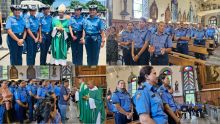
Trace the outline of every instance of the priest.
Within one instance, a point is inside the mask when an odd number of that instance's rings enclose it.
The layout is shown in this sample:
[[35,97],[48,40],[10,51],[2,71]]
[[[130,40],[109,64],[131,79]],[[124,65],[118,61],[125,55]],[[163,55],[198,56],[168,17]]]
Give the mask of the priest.
[[51,52],[52,50],[51,63],[51,64],[60,65],[66,65],[67,53],[67,41],[66,41],[68,37],[67,33],[69,29],[68,28],[69,20],[65,18],[65,14],[66,8],[64,4],[61,4],[58,8],[58,15],[60,16],[55,17],[52,22],[52,29],[53,27],[52,35]]

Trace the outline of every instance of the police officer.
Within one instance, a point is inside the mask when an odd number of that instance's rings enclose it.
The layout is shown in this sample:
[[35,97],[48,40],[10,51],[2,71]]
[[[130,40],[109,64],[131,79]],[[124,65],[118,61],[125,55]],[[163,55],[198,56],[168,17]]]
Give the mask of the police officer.
[[126,91],[125,86],[125,81],[121,80],[120,81],[119,79],[118,84],[116,91],[112,94],[112,98],[111,98],[113,105],[114,103],[115,109],[113,109],[115,119],[115,123],[118,124],[126,124],[130,122],[133,115],[133,107],[129,93]]
[[27,32],[26,45],[27,43],[27,65],[35,65],[35,61],[37,48],[37,43],[39,40],[39,32],[40,22],[39,18],[36,17],[36,13],[37,9],[35,6],[31,6],[30,8],[29,6],[30,15],[27,20],[26,24]]
[[104,31],[105,27],[104,23],[97,15],[97,5],[89,5],[89,16],[85,19],[83,27],[84,27],[85,33],[85,45],[87,53],[87,64],[90,65],[97,65],[99,60],[100,47],[104,47],[105,42],[106,38],[105,37],[105,33]]
[[157,32],[157,27],[156,20],[149,19],[148,21],[150,24],[149,25],[149,29],[151,32],[153,34]]
[[172,95],[171,94],[170,92],[169,94],[169,88],[168,88],[170,84],[170,81],[168,75],[162,74],[161,74],[159,78],[160,78],[163,83],[163,85],[159,87],[158,92],[160,95],[165,107],[164,106],[165,110],[166,114],[167,112],[168,118],[168,122],[169,124],[173,124],[180,123],[179,115],[177,106],[174,100]]
[[29,121],[32,122],[33,120],[33,109],[34,105],[36,102],[37,88],[38,88],[36,84],[36,82],[33,82],[35,81],[31,79],[29,82],[30,83],[26,86],[28,93],[28,102],[29,116]]
[[207,29],[206,30],[206,35],[207,39],[209,39],[214,40],[215,32],[215,28],[210,25],[209,25]]
[[16,101],[15,108],[17,120],[21,123],[23,123],[24,119],[25,119],[26,109],[28,108],[27,97],[27,92],[25,86],[26,88],[26,82],[24,81],[19,81],[18,84],[19,82],[19,86],[15,92],[15,99]]
[[164,33],[170,36],[171,36],[172,39],[174,32],[173,25],[172,27],[171,22],[166,22],[165,26]]
[[40,86],[37,90],[37,98],[38,100],[42,99],[46,99],[45,98],[49,91],[49,81],[46,80],[42,81],[42,83],[41,88]]
[[40,65],[46,65],[47,55],[51,42],[52,38],[51,36],[52,26],[52,16],[50,14],[50,6],[46,6],[44,7],[43,8],[43,12],[44,16],[42,18],[41,16],[40,22],[41,26],[40,27],[40,33],[39,37],[40,43],[40,52],[41,50],[40,57]]
[[71,18],[69,22],[69,28],[71,36],[71,42],[72,56],[72,60],[73,64],[78,65],[82,65],[83,61],[83,51],[84,37],[84,33],[83,28],[84,18],[81,16],[82,6],[78,5],[76,6],[75,7],[75,15],[71,17]]
[[167,116],[164,112],[163,102],[162,101],[160,96],[157,91],[157,88],[155,87],[157,84],[157,78],[155,69],[151,66],[144,66],[140,71],[140,73],[138,79],[138,83],[140,86],[136,92],[133,98],[134,103],[136,107],[136,110],[139,116],[140,123],[143,124],[149,124],[153,123],[160,124],[166,124],[168,123]]
[[177,41],[177,50],[179,53],[186,54],[187,56],[188,52],[188,42],[190,39],[189,40],[190,35],[186,28],[184,26],[183,22],[180,22],[179,28],[175,31],[174,36],[174,40]]
[[172,49],[172,43],[171,36],[168,35],[164,33],[164,26],[165,26],[164,22],[160,22],[158,26],[157,32],[156,33],[151,35],[150,40],[150,44],[149,51],[151,54],[151,64],[154,65],[168,65],[169,60],[168,55],[169,51],[170,53]]
[[125,65],[132,65],[132,61],[131,50],[131,45],[133,37],[134,29],[133,31],[134,25],[132,22],[128,22],[127,25],[127,30],[126,30],[122,32],[120,40],[119,45],[122,46],[123,54],[123,59],[125,63]]
[[17,5],[12,5],[11,8],[12,13],[13,11],[13,16],[8,17],[7,21],[6,22],[6,27],[8,35],[8,42],[10,54],[10,61],[11,65],[22,65],[22,57],[23,43],[25,38],[26,38],[25,21],[20,15],[20,13],[21,7]]
[[132,48],[131,53],[133,60],[133,64],[136,65],[147,65],[149,64],[149,60],[150,56],[149,58],[150,55],[147,49],[150,37],[150,33],[151,34],[149,30],[147,30],[146,25],[146,19],[144,18],[140,18],[139,27],[139,29],[136,29],[134,32],[132,42]]
[[[205,47],[206,36],[206,32],[205,29],[204,29],[202,24],[200,22],[198,25],[198,29],[195,31],[193,35],[194,43],[195,46],[199,45],[200,46],[204,46]],[[206,59],[204,54],[196,53],[195,52],[195,57],[199,59],[205,60]]]

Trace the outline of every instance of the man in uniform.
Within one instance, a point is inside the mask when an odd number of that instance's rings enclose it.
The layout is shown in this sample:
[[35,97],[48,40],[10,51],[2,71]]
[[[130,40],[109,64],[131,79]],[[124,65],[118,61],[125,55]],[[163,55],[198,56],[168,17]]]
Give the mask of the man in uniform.
[[148,44],[150,44],[149,51],[151,54],[151,64],[154,65],[168,65],[169,60],[168,55],[169,51],[170,53],[172,49],[172,43],[171,36],[168,35],[164,33],[164,26],[165,26],[164,22],[160,22],[158,26],[157,32],[156,33],[151,35],[150,39],[150,43]]
[[190,35],[186,28],[184,26],[183,22],[180,22],[179,28],[175,31],[174,36],[174,40],[177,41],[177,45],[176,48],[177,46],[177,51],[180,53],[188,55],[188,42],[190,39],[189,40]]
[[121,80],[120,81],[119,79],[118,84],[116,91],[112,94],[112,99],[111,97],[112,102],[114,105],[116,109],[117,110],[113,109],[115,120],[115,124],[126,124],[130,122],[133,115],[133,106],[129,93],[126,91],[125,86],[125,81]]
[[85,45],[87,53],[87,64],[91,66],[92,65],[98,65],[100,49],[102,46],[103,48],[106,40],[104,29],[105,29],[103,21],[97,16],[97,12],[98,6],[96,5],[89,5],[89,16],[85,19],[83,27],[84,27],[85,33]]
[[84,33],[83,28],[84,18],[81,16],[82,6],[78,5],[76,6],[75,7],[75,15],[72,17],[71,18],[69,22],[69,28],[71,36],[71,42],[72,56],[72,60],[73,64],[78,65],[82,65],[83,63],[83,51],[84,37]]
[[11,9],[13,13],[13,16],[8,17],[7,21],[6,22],[6,27],[8,35],[8,43],[10,54],[10,61],[11,65],[22,65],[22,57],[23,43],[25,38],[26,38],[25,21],[20,15],[20,13],[21,7],[17,5],[13,5],[12,4]]
[[26,111],[27,107],[28,109],[27,96],[27,92],[25,86],[26,88],[26,82],[24,81],[18,81],[19,85],[19,86],[15,92],[15,101],[16,99],[15,109],[17,120],[21,123],[23,123],[25,119]]
[[45,16],[41,17],[40,22],[41,23],[39,39],[41,44],[40,45],[40,52],[41,50],[40,57],[40,65],[46,65],[47,55],[51,42],[52,38],[51,36],[52,26],[52,16],[50,14],[50,6],[45,6],[44,8],[43,6],[43,11],[44,15]]
[[39,32],[40,22],[39,18],[36,17],[36,14],[37,8],[32,6],[29,9],[30,12],[30,16],[28,17],[26,22],[27,34],[26,42],[27,46],[27,65],[35,65],[35,61],[37,48],[37,43],[39,40]]

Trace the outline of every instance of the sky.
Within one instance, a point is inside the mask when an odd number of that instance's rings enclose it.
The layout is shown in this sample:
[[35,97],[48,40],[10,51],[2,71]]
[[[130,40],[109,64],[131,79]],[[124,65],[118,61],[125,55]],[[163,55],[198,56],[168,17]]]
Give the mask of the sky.
[[[53,7],[57,7],[61,4],[63,3],[64,5],[69,6],[72,0],[55,0],[54,4],[53,2]],[[91,0],[78,0],[83,3],[86,3]],[[100,1],[106,1],[104,0],[97,0]]]

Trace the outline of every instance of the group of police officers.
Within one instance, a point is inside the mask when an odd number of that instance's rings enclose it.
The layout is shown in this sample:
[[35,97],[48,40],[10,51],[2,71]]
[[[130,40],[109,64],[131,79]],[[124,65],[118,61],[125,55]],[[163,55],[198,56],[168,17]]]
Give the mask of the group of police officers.
[[[51,43],[52,38],[51,34],[52,30],[52,24],[53,18],[50,11],[50,6],[48,5],[39,8],[39,12],[37,13],[38,8],[34,6],[27,7],[22,7],[19,5],[13,5],[10,7],[13,14],[12,16],[9,16],[6,22],[6,28],[8,35],[7,41],[10,53],[10,61],[11,65],[22,65],[22,52],[27,52],[27,65],[35,65],[36,53],[38,51],[38,47],[40,47],[40,65],[45,65],[47,61],[47,57]],[[87,65],[97,65],[99,58],[100,48],[104,46],[105,42],[105,31],[104,33],[105,26],[104,22],[97,14],[97,9],[98,9],[97,5],[89,5],[89,13],[88,17],[84,17],[81,15],[82,7],[83,6],[77,5],[75,7],[75,14],[69,18],[69,32],[68,44],[72,49],[72,60],[73,64],[78,65],[82,65],[83,61],[83,45],[85,44],[87,55]],[[21,14],[21,9],[23,11]]]
[[[119,80],[115,92],[107,94],[107,103],[109,111],[114,112],[115,124],[125,124],[139,119],[142,124],[175,124],[180,123],[180,119],[182,118],[182,111],[187,113],[188,109],[185,111],[181,109],[186,106],[189,107],[189,105],[184,104],[180,107],[175,101],[173,97],[173,90],[170,84],[170,80],[168,75],[162,74],[157,78],[155,69],[151,66],[145,66],[140,70],[140,74],[138,78],[138,84],[136,93],[132,96],[127,92],[124,80]],[[201,112],[197,108],[196,113]],[[191,119],[191,113],[190,116]]]
[[[119,45],[122,47],[123,53],[123,59],[126,65],[149,65],[149,61],[153,65],[168,65],[168,53],[171,52],[173,45],[172,46],[173,41],[177,42],[176,51],[180,53],[188,55],[189,48],[188,44],[190,40],[193,40],[193,44],[196,46],[200,46],[205,47],[206,41],[207,39],[218,41],[215,39],[216,31],[215,26],[211,25],[205,28],[203,26],[201,23],[196,24],[192,24],[186,23],[182,21],[177,23],[165,22],[167,23],[161,22],[152,22],[152,20],[148,21],[144,18],[140,18],[138,25],[136,25],[131,21],[127,23],[127,28],[120,35]],[[199,53],[195,53],[195,57],[199,59],[205,60],[206,59],[205,55]]]
[[[45,80],[39,81],[31,79],[32,80],[26,81],[22,80],[14,81],[15,80],[8,81],[1,81],[1,86],[3,82],[7,84],[10,91],[13,96],[11,103],[12,103],[12,113],[8,114],[9,115],[3,113],[6,112],[2,110],[0,110],[2,112],[4,112],[0,114],[3,115],[0,117],[1,123],[10,123],[18,121],[18,122],[23,123],[27,119],[26,114],[28,114],[28,118],[29,122],[31,122],[36,121],[37,117],[33,115],[37,114],[36,113],[36,110],[38,107],[41,101],[47,97],[48,97],[50,92],[54,93],[56,95],[57,99],[60,95],[61,86],[59,80],[58,82],[56,81]],[[4,116],[11,116],[7,118],[9,118],[12,119],[5,122],[3,122],[3,120]],[[5,106],[2,103],[0,106]],[[55,104],[58,104],[58,101],[56,101],[57,103]],[[0,109],[4,109],[4,107],[3,108]]]

